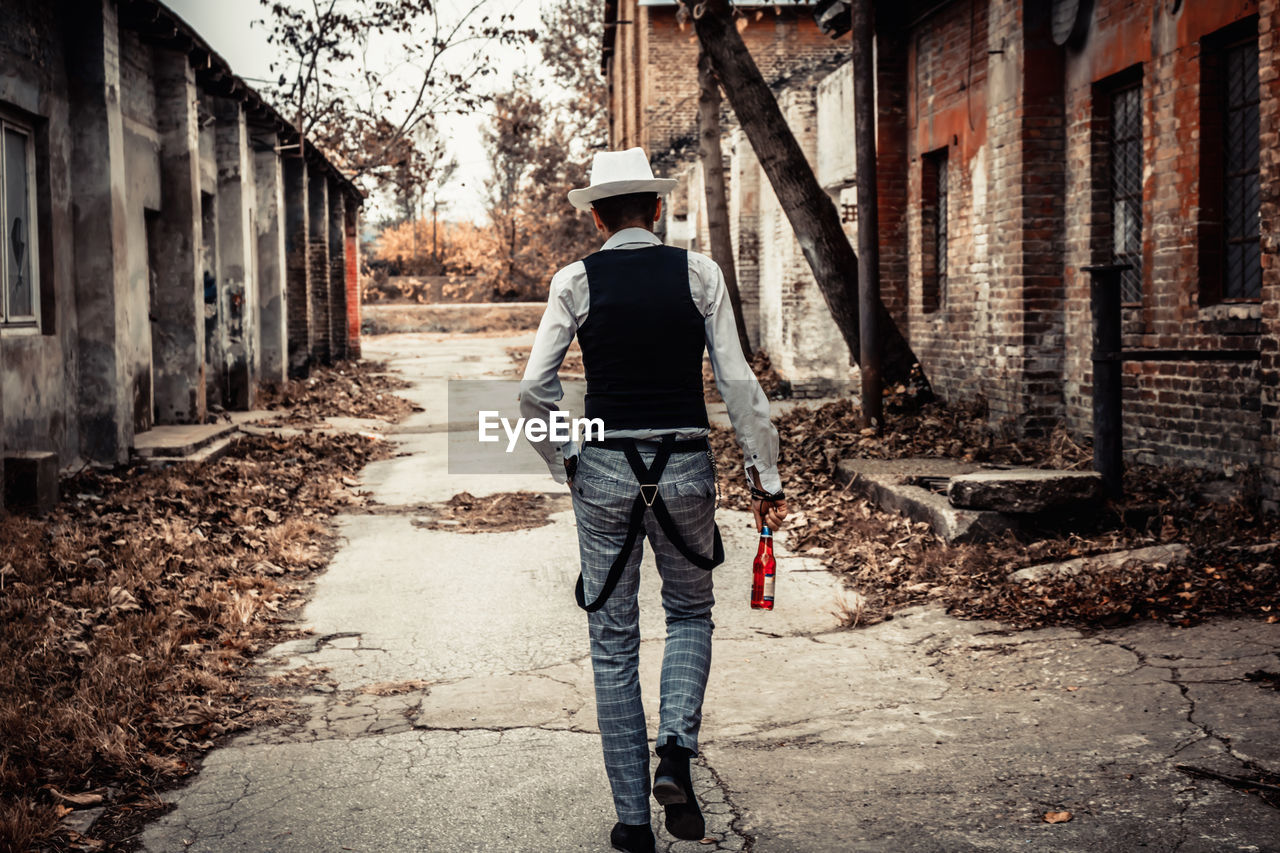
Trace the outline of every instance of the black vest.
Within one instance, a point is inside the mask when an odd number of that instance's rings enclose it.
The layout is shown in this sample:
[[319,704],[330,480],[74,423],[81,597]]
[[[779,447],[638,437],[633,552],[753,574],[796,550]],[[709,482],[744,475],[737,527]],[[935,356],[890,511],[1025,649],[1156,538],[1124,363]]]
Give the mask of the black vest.
[[687,251],[675,247],[655,246],[651,248],[603,250],[584,259],[589,289],[588,318],[577,331],[587,380],[585,417],[602,419],[606,430],[708,426],[702,383],[702,362],[705,345],[704,319],[690,293]]

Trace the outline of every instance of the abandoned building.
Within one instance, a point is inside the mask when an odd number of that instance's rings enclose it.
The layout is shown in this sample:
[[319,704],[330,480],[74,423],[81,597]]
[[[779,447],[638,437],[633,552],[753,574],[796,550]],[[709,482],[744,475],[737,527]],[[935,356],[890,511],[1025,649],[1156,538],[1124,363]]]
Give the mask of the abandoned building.
[[175,14],[156,0],[102,0],[92,3],[12,1],[0,26],[0,103],[3,239],[0,414],[9,488],[20,492],[80,461],[111,464],[126,460],[138,437],[159,425],[203,423],[212,411],[252,408],[259,384],[305,374],[311,365],[359,355],[358,245],[359,191]]
[[[1127,264],[1121,276],[1124,447],[1141,461],[1191,464],[1225,471],[1260,468],[1265,498],[1273,509],[1280,498],[1280,279],[1276,230],[1280,207],[1280,1],[1210,3],[1122,0],[1040,3],[1012,0],[900,0],[875,4],[878,215],[882,297],[941,397],[986,399],[992,420],[1034,435],[1061,423],[1080,436],[1092,432],[1091,265]],[[723,137],[731,230],[750,336],[802,393],[850,376],[847,352],[749,145],[728,112]],[[611,145],[646,145],[655,161],[696,131],[696,108],[671,110],[680,99],[696,100],[696,44],[677,26],[674,2],[622,0],[605,4],[617,35],[606,37],[603,56],[610,87]],[[840,67],[827,71],[813,54],[790,80],[761,63],[793,131],[856,241],[850,40],[847,35],[824,46]],[[669,205],[667,239],[690,247],[707,246],[701,171],[686,143],[666,161],[683,182]],[[747,14],[744,39],[754,55],[774,41],[810,44],[813,5]]]

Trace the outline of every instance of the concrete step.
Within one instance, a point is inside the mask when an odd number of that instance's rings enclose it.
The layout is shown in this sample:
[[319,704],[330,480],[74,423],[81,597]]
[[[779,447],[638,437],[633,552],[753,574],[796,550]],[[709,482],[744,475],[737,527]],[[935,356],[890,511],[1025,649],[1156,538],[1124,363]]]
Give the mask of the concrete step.
[[942,483],[954,477],[979,471],[984,466],[951,459],[917,458],[883,460],[877,459],[847,458],[837,463],[837,479],[885,510],[896,512],[914,520],[928,523],[939,536],[949,543],[974,542],[994,539],[1019,525],[1017,519],[1004,513],[985,510],[964,509],[953,506],[944,494],[915,484],[920,481]]
[[190,453],[182,456],[172,456],[168,455],[158,456],[142,457],[148,466],[157,468],[175,464],[190,463],[197,463],[215,460],[226,454],[233,443],[238,433],[234,431],[211,442],[207,443]]
[[135,457],[146,459],[157,458],[177,458],[190,457],[203,448],[233,434],[237,428],[233,423],[220,422],[213,424],[174,425],[158,426],[135,436],[132,452]]

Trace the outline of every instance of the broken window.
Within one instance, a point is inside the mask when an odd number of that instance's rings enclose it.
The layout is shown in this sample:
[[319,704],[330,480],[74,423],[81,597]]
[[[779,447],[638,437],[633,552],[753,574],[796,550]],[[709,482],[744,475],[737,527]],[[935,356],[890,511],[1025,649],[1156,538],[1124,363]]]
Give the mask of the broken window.
[[921,216],[922,250],[922,307],[925,314],[938,311],[945,298],[948,269],[948,151],[945,147],[924,155],[922,159],[922,193]]
[[1224,76],[1223,205],[1224,266],[1222,281],[1222,298],[1227,299],[1258,299],[1261,295],[1259,127],[1259,107],[1258,46],[1256,38],[1230,46],[1224,52],[1222,66]]
[[1114,89],[1110,97],[1110,119],[1108,143],[1110,172],[1109,191],[1109,205],[1111,216],[1111,254],[1113,263],[1129,264],[1132,268],[1123,272],[1121,279],[1121,297],[1124,304],[1137,304],[1142,302],[1143,167],[1142,102],[1141,82],[1137,82]]
[[3,223],[0,280],[0,309],[5,325],[34,326],[38,324],[39,299],[35,289],[38,275],[36,254],[35,203],[33,185],[35,161],[31,129],[0,118],[0,185],[4,186],[0,198],[0,219]]

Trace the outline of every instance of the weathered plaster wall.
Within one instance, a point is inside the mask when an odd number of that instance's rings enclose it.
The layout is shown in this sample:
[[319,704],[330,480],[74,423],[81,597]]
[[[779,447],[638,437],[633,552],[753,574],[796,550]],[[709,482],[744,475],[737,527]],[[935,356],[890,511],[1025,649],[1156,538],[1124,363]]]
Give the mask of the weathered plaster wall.
[[761,170],[742,128],[734,128],[725,143],[729,156],[729,224],[746,329],[752,348],[761,348],[759,309],[760,289],[759,266],[759,222]]
[[130,31],[121,30],[121,80],[125,154],[127,259],[129,286],[125,309],[127,327],[124,339],[129,350],[126,368],[129,375],[134,433],[150,429],[154,420],[152,377],[151,272],[148,243],[148,214],[156,215],[160,207],[159,133],[157,129],[152,50]]
[[835,196],[841,188],[851,185],[856,177],[856,163],[854,139],[854,105],[852,63],[846,62],[819,80],[817,87],[817,140],[816,175],[820,184]]
[[276,133],[265,128],[255,128],[250,132],[253,138],[262,140],[268,148],[254,151],[253,158],[257,216],[256,221],[256,257],[258,292],[259,344],[260,374],[263,381],[280,382],[286,378],[288,355],[285,294],[286,262],[284,219],[284,183],[281,159],[273,147],[279,143]]
[[[760,242],[758,319],[761,337],[774,365],[792,384],[793,392],[799,395],[817,395],[830,392],[854,376],[848,349],[833,319],[786,217],[762,170],[757,180],[760,190]],[[816,95],[812,84],[786,90],[778,100],[784,115],[811,165],[815,164],[817,152]]]
[[76,366],[73,357],[77,327],[75,310],[73,224],[71,173],[72,142],[65,45],[53,36],[67,12],[62,3],[16,0],[5,4],[5,25],[0,27],[0,54],[6,59],[0,66],[0,111],[38,123],[37,148],[40,283],[42,302],[42,328],[35,333],[0,330],[0,411],[4,449],[57,451],[61,465],[72,465],[80,456],[79,424],[75,415]]
[[[54,451],[64,468],[82,459],[110,463],[126,460],[136,433],[157,423],[200,422],[206,415],[207,395],[241,408],[250,405],[258,374],[260,340],[274,340],[275,366],[282,378],[289,319],[284,296],[286,208],[276,120],[261,103],[253,104],[260,151],[251,150],[243,98],[216,100],[209,90],[232,91],[216,69],[195,73],[188,54],[135,29],[136,5],[120,9],[115,0],[89,2],[15,0],[6,4],[0,31],[0,114],[31,129],[36,163],[32,186],[38,211],[30,239],[37,264],[39,323],[0,326],[0,433],[5,451]],[[358,348],[358,304],[352,329],[347,295],[359,292],[358,200],[348,195],[349,186],[317,157],[309,169],[321,190],[328,181],[332,195],[321,194],[315,245],[324,250],[323,267],[315,267],[319,290],[303,289],[304,304],[324,325],[301,318],[302,364]],[[294,187],[304,254],[308,229],[306,180]],[[260,266],[275,286],[258,291]],[[205,302],[205,272],[213,285]],[[259,226],[259,205],[269,213]]]
[[215,157],[217,165],[217,198],[220,307],[224,313],[225,345],[221,370],[225,377],[224,400],[228,408],[241,410],[252,409],[257,383],[257,347],[258,299],[254,254],[257,248],[256,209],[257,197],[245,113],[239,100],[220,98],[213,103],[215,122]]
[[157,47],[154,60],[158,127],[160,134],[161,205],[150,232],[155,283],[152,292],[152,311],[157,320],[153,327],[153,385],[158,424],[202,422],[207,411],[205,347],[205,309],[202,252],[204,240],[200,185],[199,118],[194,75],[185,54]]

